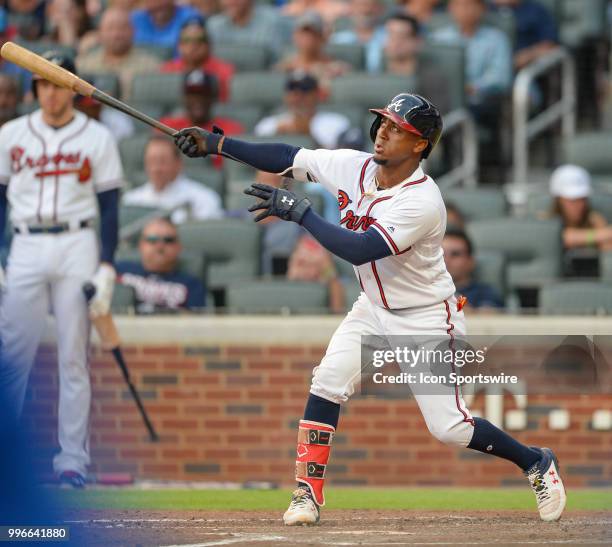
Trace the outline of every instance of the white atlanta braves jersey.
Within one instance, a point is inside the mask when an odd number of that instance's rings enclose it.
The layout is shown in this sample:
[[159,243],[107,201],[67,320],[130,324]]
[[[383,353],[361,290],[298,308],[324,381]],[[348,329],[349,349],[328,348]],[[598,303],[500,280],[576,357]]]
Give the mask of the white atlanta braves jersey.
[[123,174],[120,158],[115,140],[106,127],[77,111],[73,120],[57,130],[43,122],[41,109],[8,122],[0,130],[0,184],[8,184],[7,196],[11,207],[11,220],[14,225],[22,223],[32,224],[70,222],[78,222],[91,219],[99,215],[96,194],[122,186]]
[[341,219],[340,223],[344,228],[358,232],[374,229],[380,233],[392,252],[391,256],[355,267],[356,274],[363,290],[373,303],[387,309],[399,309],[426,306],[441,302],[454,294],[455,288],[451,277],[446,269],[441,245],[446,228],[446,209],[438,187],[432,179],[424,174],[420,167],[404,181],[390,189],[377,190],[374,176],[378,166],[372,160],[371,154],[352,150],[315,150],[301,149],[295,157],[293,167],[294,177],[320,182],[327,190],[338,196]]

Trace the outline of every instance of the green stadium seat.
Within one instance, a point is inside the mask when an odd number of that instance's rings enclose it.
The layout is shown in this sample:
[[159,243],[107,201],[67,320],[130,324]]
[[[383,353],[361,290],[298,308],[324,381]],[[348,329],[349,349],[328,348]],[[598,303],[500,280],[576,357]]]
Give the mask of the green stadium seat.
[[539,292],[539,310],[541,315],[612,315],[612,284],[600,282],[584,281],[568,281],[545,286]]
[[[177,267],[177,271],[191,275],[199,279],[206,287],[206,263],[204,255],[182,251],[178,261]],[[115,261],[127,261],[140,263],[140,254],[138,249],[134,247],[123,248],[118,250],[115,257]]]
[[464,107],[466,102],[465,97],[465,50],[461,47],[457,47],[434,43],[427,41],[420,54],[420,62],[422,66],[433,66],[445,76],[448,85],[450,108],[452,109]]
[[353,276],[353,279],[349,279],[345,278],[341,279],[341,283],[344,289],[345,293],[345,308],[347,312],[350,311],[354,304],[361,294],[362,290],[357,280]]
[[174,52],[174,48],[161,45],[151,44],[150,43],[145,46],[136,46],[135,49],[143,52],[148,55],[156,57],[161,61],[167,61],[173,58],[175,54]]
[[278,72],[248,72],[244,73],[238,73],[233,77],[231,85],[231,102],[238,103],[248,104],[264,108],[274,108],[283,102],[285,80],[286,76],[282,73]]
[[609,24],[606,12],[608,4],[608,0],[562,0],[561,5],[561,16],[559,32],[561,43],[571,48],[575,48],[583,44],[586,40],[594,38],[605,38],[607,34]]
[[99,72],[97,73],[80,73],[80,77],[91,83],[93,85],[99,90],[108,94],[114,97],[118,97],[120,90],[120,83],[116,74]]
[[135,314],[136,296],[134,288],[132,287],[116,283],[113,291],[113,295],[111,303],[111,311],[116,314]]
[[612,141],[612,131],[597,131],[580,133],[567,140],[563,143],[564,153],[564,157],[568,163],[576,164],[582,166],[594,175],[601,174],[612,178],[612,154],[610,154],[610,144]]
[[188,252],[194,254],[200,254],[206,257],[208,277],[208,288],[212,290],[223,289],[231,282],[253,279],[259,272],[261,235],[259,227],[250,221],[227,218],[223,219],[184,223],[179,226],[179,235],[183,248]]
[[267,68],[269,61],[269,55],[266,47],[255,45],[250,45],[247,47],[241,44],[226,44],[220,43],[214,45],[214,55],[234,65],[237,72],[258,71],[263,71]]
[[[157,208],[153,207],[130,206],[122,205],[119,211],[120,226],[123,227],[127,226],[147,216],[159,211]],[[159,216],[164,216],[161,212]]]
[[223,171],[215,168],[209,165],[201,158],[191,158],[183,157],[184,164],[183,169],[183,173],[188,177],[196,181],[213,190],[223,197],[225,193],[225,180]]
[[600,278],[604,281],[608,282],[612,282],[612,251],[609,251],[600,253],[599,259],[600,273]]
[[506,260],[502,252],[491,251],[477,251],[475,257],[476,268],[474,274],[475,279],[479,282],[485,283],[494,287],[503,298],[506,292],[505,275],[505,268]]
[[252,132],[256,124],[263,116],[263,109],[257,106],[248,104],[224,103],[217,103],[213,108],[213,116],[216,117],[229,118],[239,122],[244,127],[246,132]]
[[364,70],[364,65],[365,55],[363,46],[360,44],[335,44],[331,43],[326,48],[326,53],[331,57],[338,60],[343,61],[351,65],[352,69],[356,71],[360,71]]
[[179,105],[183,103],[183,75],[179,73],[152,73],[150,74],[138,74],[133,77],[131,100],[139,105],[144,104],[152,104],[162,108],[164,112],[169,112],[175,109]]
[[318,111],[323,112],[332,112],[344,115],[348,118],[352,127],[361,127],[364,115],[364,112],[362,108],[357,106],[347,104],[345,105],[336,103],[331,105],[324,103],[319,106]]
[[255,143],[274,143],[283,142],[283,143],[298,147],[311,148],[315,148],[316,145],[310,136],[302,135],[291,135],[287,135],[266,137],[251,135],[245,135],[240,138],[244,140]]
[[[530,194],[527,204],[527,209],[529,214],[537,218],[545,218],[552,213],[553,199],[549,193]],[[591,207],[600,213],[612,224],[612,194],[601,192],[594,192],[590,198]]]
[[467,226],[467,232],[474,244],[476,254],[485,251],[501,252],[507,261],[506,272],[507,285],[510,289],[538,287],[559,277],[561,270],[562,243],[561,238],[561,224],[557,219],[541,220],[525,218],[507,218],[502,218],[470,222]]
[[146,145],[151,136],[149,132],[146,134],[139,134],[123,139],[119,142],[119,151],[124,171],[129,181],[131,174],[144,171],[144,153]]
[[506,213],[506,203],[503,191],[496,189],[452,189],[443,191],[442,194],[445,202],[450,203],[457,207],[468,221],[476,220],[493,219],[503,217]]
[[266,313],[317,314],[326,313],[328,309],[328,291],[326,286],[322,284],[281,280],[263,280],[233,284],[227,288],[227,307],[231,313],[250,313],[257,314]]
[[416,79],[409,77],[385,74],[372,74],[364,72],[346,74],[331,81],[331,94],[330,103],[337,104],[349,104],[366,108],[384,107],[390,98],[402,91],[415,87]]

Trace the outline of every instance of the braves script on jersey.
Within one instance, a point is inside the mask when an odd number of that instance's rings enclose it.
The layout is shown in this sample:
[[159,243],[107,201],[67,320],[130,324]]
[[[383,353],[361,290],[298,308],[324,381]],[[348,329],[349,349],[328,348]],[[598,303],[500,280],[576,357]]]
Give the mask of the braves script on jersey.
[[78,112],[70,123],[56,130],[43,122],[42,112],[38,110],[31,114],[6,123],[0,130],[0,184],[9,184],[8,197],[11,207],[11,220],[14,225],[69,222],[78,222],[95,218],[98,213],[95,194],[120,187],[122,182],[122,169],[116,145],[110,132],[99,123]]
[[441,245],[446,227],[446,209],[437,184],[419,168],[403,182],[387,190],[377,190],[374,178],[377,167],[370,154],[351,150],[314,150],[300,149],[294,160],[294,175],[303,178],[299,173],[305,169],[309,179],[319,182],[329,191],[338,196],[341,219],[340,224],[347,229],[360,232],[375,228],[382,235],[392,251],[393,255],[354,268],[362,288],[372,302],[387,309],[413,308],[442,302],[454,294],[455,288],[451,277],[446,270]]

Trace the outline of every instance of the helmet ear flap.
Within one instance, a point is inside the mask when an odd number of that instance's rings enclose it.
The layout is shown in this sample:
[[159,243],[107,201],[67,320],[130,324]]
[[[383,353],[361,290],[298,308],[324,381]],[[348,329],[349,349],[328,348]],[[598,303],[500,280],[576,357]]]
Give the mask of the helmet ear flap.
[[370,128],[370,137],[373,143],[375,141],[378,130],[380,127],[382,121],[382,117],[379,115],[377,115]]

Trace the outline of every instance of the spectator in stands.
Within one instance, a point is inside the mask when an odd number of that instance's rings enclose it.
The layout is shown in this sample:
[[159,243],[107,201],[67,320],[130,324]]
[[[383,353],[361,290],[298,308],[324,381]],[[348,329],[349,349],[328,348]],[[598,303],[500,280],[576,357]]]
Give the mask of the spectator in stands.
[[426,34],[429,30],[429,24],[433,16],[438,12],[438,7],[440,3],[440,0],[399,0],[398,2],[402,7],[402,11],[407,14],[416,19]]
[[94,28],[93,23],[88,13],[87,0],[49,0],[47,9],[48,25],[52,41],[65,46],[78,47],[80,39]]
[[464,230],[465,226],[465,218],[464,216],[457,206],[450,202],[446,202],[447,222],[447,230],[452,228],[457,229]]
[[507,8],[512,10],[516,25],[516,39],[514,57],[514,66],[517,71],[547,53],[557,45],[558,38],[555,20],[549,10],[539,2],[534,0],[494,0],[497,7],[501,9]]
[[109,73],[116,74],[120,82],[120,96],[124,101],[130,98],[132,78],[135,74],[155,72],[159,69],[160,61],[147,53],[133,47],[133,29],[130,20],[129,12],[119,8],[110,8],[104,11],[100,24],[99,36],[102,48],[92,50],[77,57],[76,62],[78,71],[82,74]]
[[183,87],[185,112],[181,115],[161,118],[161,122],[177,130],[185,127],[196,126],[212,131],[214,125],[223,129],[226,135],[230,136],[244,133],[244,127],[238,122],[229,118],[214,117],[212,109],[217,101],[219,86],[217,79],[213,75],[199,69],[186,73]]
[[119,261],[116,265],[119,283],[134,288],[137,302],[136,307],[138,313],[150,313],[186,310],[201,310],[205,305],[206,290],[201,280],[178,270],[178,262],[182,248],[180,243],[176,226],[164,217],[150,221],[144,228],[139,241],[140,262]]
[[343,17],[348,17],[351,13],[349,4],[345,1],[333,0],[290,0],[282,7],[282,13],[287,16],[296,18],[302,16],[308,12],[315,12],[331,27],[336,20]]
[[288,134],[310,136],[319,147],[332,149],[337,148],[339,139],[350,127],[350,121],[342,114],[331,112],[318,111],[320,91],[316,78],[302,71],[297,71],[290,74],[286,82],[284,99],[286,111],[263,118],[256,126],[254,131],[257,136],[272,136]]
[[176,54],[180,31],[183,24],[186,20],[199,16],[198,10],[190,6],[177,4],[174,0],[143,0],[142,5],[144,9],[135,10],[131,15],[132,22],[134,29],[134,43],[138,46],[158,46],[170,49]]
[[550,192],[554,199],[552,214],[561,218],[563,225],[563,244],[566,249],[581,247],[596,247],[602,251],[612,250],[612,230],[604,216],[592,209],[589,199],[591,192],[591,176],[583,167],[567,164],[559,167],[552,173],[550,181]]
[[350,27],[333,33],[330,38],[330,44],[359,44],[363,46],[365,51],[365,69],[370,72],[377,72],[382,70],[382,54],[385,38],[385,30],[382,23],[384,7],[380,0],[350,0]]
[[414,17],[401,13],[395,13],[388,18],[385,25],[386,37],[384,48],[384,56],[387,73],[416,78],[416,91],[426,97],[434,103],[442,113],[450,111],[450,102],[447,79],[438,67],[419,63],[419,55],[423,46],[419,23]]
[[42,38],[46,30],[45,24],[46,20],[46,0],[8,0],[3,3],[6,15],[6,20],[8,25],[14,28],[19,38],[23,40],[34,41]]
[[148,180],[145,184],[126,193],[123,197],[123,205],[129,205],[151,207],[167,210],[174,210],[170,216],[174,223],[181,223],[191,219],[201,220],[211,218],[220,218],[223,214],[220,197],[217,193],[203,185],[186,177],[182,172],[182,157],[170,138],[162,135],[154,135],[148,143],[145,150],[144,165]]
[[295,29],[293,35],[293,42],[296,51],[283,59],[275,68],[286,72],[300,70],[312,74],[317,78],[323,95],[328,95],[331,80],[350,71],[351,67],[347,63],[332,58],[324,52],[327,42],[327,38],[322,17],[314,12],[307,12],[296,21]]
[[289,260],[287,279],[293,281],[300,281],[324,284],[328,286],[328,305],[331,313],[345,313],[345,295],[344,288],[340,280],[331,254],[309,235],[304,235],[299,240]]
[[234,65],[213,56],[211,44],[203,19],[199,17],[187,20],[181,29],[178,48],[180,56],[164,63],[161,68],[161,72],[181,72],[186,73],[198,69],[215,76],[219,84],[219,100],[227,101],[229,97],[230,83],[234,73]]
[[446,266],[452,278],[456,288],[457,294],[467,298],[467,304],[470,308],[482,311],[503,308],[504,304],[502,298],[492,286],[475,281],[473,277],[475,266],[472,243],[464,231],[454,228],[447,228],[442,244]]
[[15,78],[5,74],[0,74],[0,126],[18,116],[17,109],[20,96],[19,90]]
[[234,44],[249,47],[263,46],[277,59],[286,45],[286,32],[283,26],[281,18],[277,10],[269,6],[257,5],[254,0],[221,0],[222,13],[213,16],[206,22],[213,44]]
[[454,23],[433,33],[433,38],[437,41],[453,45],[466,46],[466,74],[468,103],[477,119],[484,124],[499,115],[501,97],[508,91],[512,81],[512,60],[510,43],[504,31],[482,24],[487,8],[485,0],[450,0],[448,7]]

